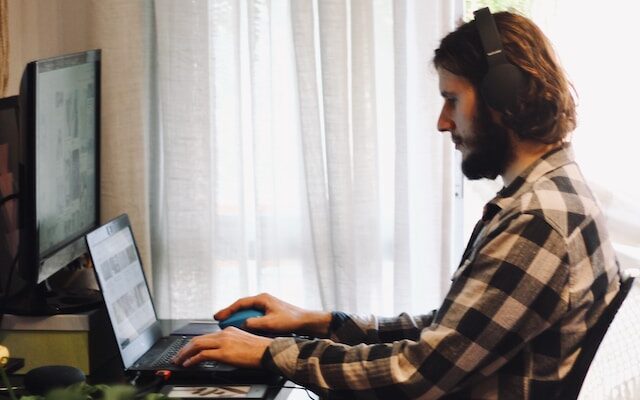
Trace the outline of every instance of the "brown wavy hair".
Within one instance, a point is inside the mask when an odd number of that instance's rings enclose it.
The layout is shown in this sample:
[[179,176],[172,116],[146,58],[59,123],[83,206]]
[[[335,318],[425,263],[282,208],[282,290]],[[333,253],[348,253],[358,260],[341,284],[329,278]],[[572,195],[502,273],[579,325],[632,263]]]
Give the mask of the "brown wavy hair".
[[[559,62],[549,41],[540,29],[528,18],[509,12],[499,12],[493,15],[500,34],[506,58],[524,73],[525,81],[524,88],[519,94],[516,104],[502,113],[501,122],[521,138],[549,144],[561,141],[576,127],[576,116],[574,96],[575,92]],[[477,93],[481,82],[488,69],[487,61],[482,50],[482,44],[474,21],[469,21],[444,37],[435,53],[433,63],[438,68],[443,68],[456,75],[464,77],[472,83]]]

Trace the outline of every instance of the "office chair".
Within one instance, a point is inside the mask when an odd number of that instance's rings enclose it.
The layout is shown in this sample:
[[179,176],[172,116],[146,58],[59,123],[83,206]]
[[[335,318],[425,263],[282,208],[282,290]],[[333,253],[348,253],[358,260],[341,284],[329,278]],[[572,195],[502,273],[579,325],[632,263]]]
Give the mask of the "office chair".
[[625,270],[620,290],[606,311],[585,339],[585,345],[572,370],[564,380],[562,399],[596,400],[613,399],[640,399],[640,285],[639,270]]

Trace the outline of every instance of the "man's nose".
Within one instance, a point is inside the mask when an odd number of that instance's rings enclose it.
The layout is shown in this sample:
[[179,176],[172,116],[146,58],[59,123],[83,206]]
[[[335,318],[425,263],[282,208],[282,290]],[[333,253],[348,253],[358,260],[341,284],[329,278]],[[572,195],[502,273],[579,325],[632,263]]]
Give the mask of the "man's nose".
[[446,107],[443,107],[440,114],[438,121],[437,126],[438,131],[443,132],[450,132],[454,130],[455,125],[452,120],[449,116],[445,108]]

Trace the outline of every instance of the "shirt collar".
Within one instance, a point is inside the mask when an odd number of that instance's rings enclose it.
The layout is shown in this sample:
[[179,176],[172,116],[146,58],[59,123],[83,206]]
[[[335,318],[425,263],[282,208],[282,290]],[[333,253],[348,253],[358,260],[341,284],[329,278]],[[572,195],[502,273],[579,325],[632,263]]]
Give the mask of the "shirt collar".
[[575,161],[573,150],[569,142],[559,147],[553,149],[546,153],[526,169],[512,181],[510,185],[502,188],[497,194],[485,207],[485,214],[489,213],[492,215],[483,215],[483,220],[490,220],[496,215],[498,211],[504,209],[515,199],[519,197],[522,193],[527,192],[533,183],[546,174],[552,171]]

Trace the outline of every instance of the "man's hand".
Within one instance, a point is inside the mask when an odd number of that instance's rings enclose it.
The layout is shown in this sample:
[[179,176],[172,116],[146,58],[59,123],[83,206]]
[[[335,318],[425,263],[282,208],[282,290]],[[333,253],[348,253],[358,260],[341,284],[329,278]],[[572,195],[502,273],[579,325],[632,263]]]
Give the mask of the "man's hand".
[[254,335],[234,327],[228,327],[222,331],[193,338],[187,345],[183,347],[172,361],[176,364],[181,364],[186,367],[194,365],[204,361],[216,361],[239,367],[250,368],[258,368],[260,365],[260,361],[265,351],[273,339]]
[[326,336],[328,332],[331,319],[331,313],[318,311],[310,311],[294,306],[268,294],[263,293],[259,295],[240,299],[228,307],[217,312],[213,317],[217,320],[222,320],[227,318],[233,313],[239,310],[249,308],[253,308],[265,311],[265,316],[258,318],[251,318],[246,320],[246,326],[249,330],[279,333],[294,333],[315,336]]

